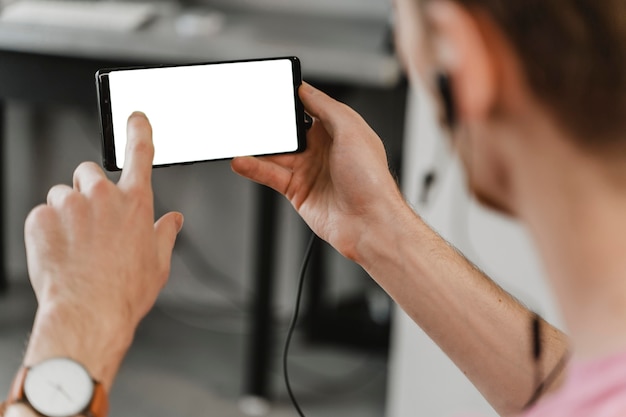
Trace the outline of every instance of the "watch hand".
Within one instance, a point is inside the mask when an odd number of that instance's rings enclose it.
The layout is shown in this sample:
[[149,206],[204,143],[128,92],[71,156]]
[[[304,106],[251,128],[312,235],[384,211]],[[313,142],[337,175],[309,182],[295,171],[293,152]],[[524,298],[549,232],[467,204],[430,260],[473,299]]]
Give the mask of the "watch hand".
[[46,381],[50,386],[54,388],[54,390],[60,393],[69,401],[73,403],[74,403],[74,401],[68,393],[63,389],[62,385],[61,385],[50,380],[46,380]]
[[67,393],[61,385],[59,385],[58,384],[57,389],[69,402],[74,403],[74,401],[72,397]]

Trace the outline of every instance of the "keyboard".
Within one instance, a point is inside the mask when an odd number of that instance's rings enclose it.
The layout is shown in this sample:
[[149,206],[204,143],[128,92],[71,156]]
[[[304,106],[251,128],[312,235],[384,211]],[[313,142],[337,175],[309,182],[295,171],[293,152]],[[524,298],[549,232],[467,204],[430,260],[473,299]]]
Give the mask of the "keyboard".
[[0,22],[50,26],[70,28],[100,30],[122,32],[134,31],[156,16],[157,6],[153,3],[116,2],[106,1],[44,0],[20,0],[9,4],[3,8],[0,14]]

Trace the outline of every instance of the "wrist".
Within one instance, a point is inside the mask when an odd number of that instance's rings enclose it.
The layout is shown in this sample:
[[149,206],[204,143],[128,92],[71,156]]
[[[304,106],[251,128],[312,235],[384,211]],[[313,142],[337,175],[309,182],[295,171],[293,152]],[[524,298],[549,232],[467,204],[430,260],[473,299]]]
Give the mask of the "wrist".
[[88,306],[79,306],[66,303],[45,302],[39,306],[24,359],[24,366],[32,366],[44,360],[55,357],[66,357],[74,360],[83,365],[94,379],[102,383],[108,393],[118,369],[132,341],[134,329],[129,328],[128,321],[112,316],[102,316]]
[[432,249],[433,245],[429,242],[435,239],[436,235],[429,227],[414,211],[405,201],[400,205],[396,205],[392,210],[388,210],[385,216],[380,216],[380,221],[368,224],[356,245],[355,256],[354,260],[393,297],[396,291],[403,291],[395,286],[402,285],[397,281],[397,277],[420,276],[428,269],[426,252]]
[[371,269],[377,264],[390,257],[396,258],[399,253],[398,246],[408,239],[415,243],[415,236],[420,236],[419,227],[423,222],[408,205],[404,200],[402,202],[391,207],[387,207],[373,220],[368,221],[363,230],[358,240],[355,241],[353,260],[367,270]]

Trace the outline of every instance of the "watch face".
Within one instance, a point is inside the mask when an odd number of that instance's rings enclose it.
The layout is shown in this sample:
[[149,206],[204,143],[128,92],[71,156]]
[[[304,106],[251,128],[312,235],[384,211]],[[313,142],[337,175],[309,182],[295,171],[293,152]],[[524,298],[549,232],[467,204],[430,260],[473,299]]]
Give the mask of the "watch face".
[[31,406],[42,415],[52,417],[65,417],[74,416],[85,410],[92,400],[94,389],[94,383],[89,374],[81,365],[72,360],[64,358],[55,358],[43,362],[31,368],[26,377],[24,384],[24,394]]

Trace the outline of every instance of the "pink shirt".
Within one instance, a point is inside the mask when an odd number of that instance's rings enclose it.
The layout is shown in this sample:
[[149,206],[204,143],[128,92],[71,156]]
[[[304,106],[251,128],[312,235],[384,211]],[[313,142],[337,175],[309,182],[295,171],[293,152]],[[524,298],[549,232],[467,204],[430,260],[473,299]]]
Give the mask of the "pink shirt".
[[622,354],[587,363],[575,363],[570,366],[568,378],[561,390],[554,394],[547,397],[522,417],[626,417],[626,352]]

